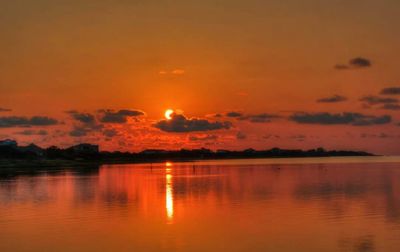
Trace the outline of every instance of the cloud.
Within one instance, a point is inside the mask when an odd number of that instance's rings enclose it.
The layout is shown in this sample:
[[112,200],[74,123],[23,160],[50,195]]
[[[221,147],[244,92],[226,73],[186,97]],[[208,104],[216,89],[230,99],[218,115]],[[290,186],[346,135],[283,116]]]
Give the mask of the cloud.
[[242,116],[238,118],[238,120],[251,121],[249,122],[258,123],[262,123],[271,122],[271,119],[280,118],[280,116],[272,114],[262,113],[261,114],[245,115]]
[[19,132],[15,132],[15,134],[30,136],[33,135],[39,135],[43,136],[48,135],[48,132],[45,130],[36,130],[26,129],[28,130],[24,130]]
[[18,116],[8,116],[6,117],[0,117],[0,128],[16,127],[20,127],[41,126],[47,126],[59,124],[57,120],[49,117],[43,116],[26,117]]
[[13,110],[6,108],[1,108],[0,106],[0,112],[9,112]]
[[349,65],[352,65],[350,66],[361,68],[366,67],[370,67],[372,65],[371,61],[365,58],[359,57],[352,59],[349,61]]
[[349,112],[333,114],[327,112],[317,113],[307,113],[303,112],[301,113],[296,113],[290,116],[289,119],[295,122],[302,124],[309,124],[332,125],[348,125],[359,126],[378,125],[390,123],[392,120],[391,116],[387,115],[380,116],[366,115],[358,113],[347,113]]
[[111,110],[102,110],[98,111],[103,114],[102,115],[100,119],[101,122],[106,123],[126,123],[128,117],[134,117],[141,116],[145,114],[143,111],[137,110],[121,110],[117,111]]
[[192,118],[188,119],[184,115],[180,114],[172,114],[172,118],[169,120],[162,120],[154,124],[153,126],[163,131],[168,132],[174,132],[178,133],[185,132],[206,131],[224,129],[228,129],[232,127],[232,124],[229,122],[218,122],[220,121],[213,122],[203,119]]
[[357,57],[352,59],[351,59],[347,65],[345,64],[336,64],[334,68],[338,70],[355,69],[371,67],[372,65],[371,61],[368,59],[361,57]]
[[339,95],[335,94],[337,95],[334,95],[330,97],[326,97],[318,99],[317,102],[322,103],[334,103],[346,101],[347,99],[346,97]]
[[227,112],[226,115],[228,117],[233,117],[231,118],[239,117],[243,116],[243,114],[239,112],[233,111],[231,112]]
[[203,136],[190,136],[189,139],[191,141],[214,141],[218,139],[218,136],[216,135],[207,135]]
[[389,104],[384,104],[381,108],[381,109],[392,110],[400,110],[400,105],[395,103],[387,103]]
[[118,133],[118,131],[114,129],[107,129],[102,132],[104,136],[109,137],[107,138],[111,138],[117,135]]
[[365,96],[361,98],[360,101],[364,102],[369,105],[385,104],[390,103],[397,103],[398,101],[397,99],[393,98],[382,97],[376,96]]
[[84,127],[74,126],[73,130],[69,132],[69,135],[73,137],[82,137],[88,135],[88,134],[90,131],[91,130]]
[[389,88],[385,88],[381,90],[380,94],[385,95],[400,95],[400,87],[387,87]]
[[77,111],[67,111],[67,113],[71,115],[73,119],[74,119],[82,123],[87,124],[95,123],[95,119],[94,115],[87,113],[81,113]]

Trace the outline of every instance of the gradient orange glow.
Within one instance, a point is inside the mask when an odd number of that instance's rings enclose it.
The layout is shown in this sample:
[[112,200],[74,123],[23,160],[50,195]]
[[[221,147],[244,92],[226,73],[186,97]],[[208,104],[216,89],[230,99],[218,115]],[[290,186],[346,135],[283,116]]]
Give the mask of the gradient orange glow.
[[[400,72],[397,67],[400,56],[400,37],[397,25],[400,21],[400,16],[394,10],[400,9],[400,2],[395,0],[368,1],[356,1],[340,4],[335,1],[306,0],[270,1],[222,1],[217,4],[213,0],[165,1],[70,1],[62,4],[49,0],[20,0],[0,2],[2,40],[0,46],[3,55],[0,59],[0,139],[13,138],[24,144],[35,143],[44,147],[55,145],[63,147],[82,142],[98,143],[103,150],[138,151],[149,148],[209,148],[213,149],[318,148],[363,150],[381,154],[400,154],[400,103],[380,104],[366,104],[359,100],[366,96],[381,96],[381,90],[388,87],[400,87]],[[287,119],[295,112],[356,113],[369,116],[391,116],[391,122],[360,127],[347,124],[334,125],[300,124]],[[214,121],[230,121],[233,126],[226,130],[192,131],[178,134],[155,129],[154,124],[161,120],[170,119],[172,114],[169,110],[160,118],[165,108],[182,108],[187,118]],[[37,126],[30,130],[20,127],[3,127],[1,117],[20,117],[47,116],[58,119],[59,124],[47,127]],[[100,109],[117,111],[136,107],[146,113],[142,116],[123,118],[117,123],[98,123]],[[64,112],[73,110],[92,114],[98,124],[84,125]],[[244,118],[265,113],[280,116],[267,122]],[[315,101],[337,95],[344,96],[345,100],[333,103]],[[351,65],[349,61],[359,57],[367,59],[371,65]],[[233,111],[243,113],[245,117],[216,117]]]

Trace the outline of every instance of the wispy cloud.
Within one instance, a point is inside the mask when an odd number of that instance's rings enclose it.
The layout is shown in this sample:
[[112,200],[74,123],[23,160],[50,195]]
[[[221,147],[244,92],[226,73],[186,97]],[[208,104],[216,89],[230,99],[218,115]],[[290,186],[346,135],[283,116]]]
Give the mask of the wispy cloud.
[[16,127],[20,127],[41,126],[46,126],[55,125],[59,123],[56,119],[45,116],[35,116],[31,117],[15,116],[7,116],[5,117],[0,117],[0,128]]
[[366,115],[358,113],[348,113],[348,112],[332,114],[327,112],[315,113],[310,113],[302,112],[300,113],[296,113],[290,116],[289,119],[295,122],[302,124],[309,124],[332,125],[348,125],[359,126],[378,125],[390,123],[392,120],[391,116],[387,115],[379,116],[370,115]]
[[328,97],[324,97],[317,100],[317,102],[322,103],[333,103],[342,102],[347,100],[347,97],[335,94],[335,95]]

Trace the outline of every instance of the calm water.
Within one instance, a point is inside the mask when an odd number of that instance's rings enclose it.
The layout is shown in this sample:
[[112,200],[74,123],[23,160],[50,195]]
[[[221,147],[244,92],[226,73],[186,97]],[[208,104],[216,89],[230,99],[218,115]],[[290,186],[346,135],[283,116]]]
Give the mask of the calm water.
[[153,165],[108,165],[82,170],[67,169],[56,172],[43,172],[34,174],[0,177],[0,251],[230,251],[400,251],[400,160],[395,158],[329,158],[323,159],[238,160],[195,163],[172,163]]

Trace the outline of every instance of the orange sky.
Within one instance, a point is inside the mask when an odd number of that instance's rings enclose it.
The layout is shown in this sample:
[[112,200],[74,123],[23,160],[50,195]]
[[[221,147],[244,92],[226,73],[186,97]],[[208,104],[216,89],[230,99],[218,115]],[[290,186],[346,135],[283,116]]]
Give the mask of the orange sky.
[[[368,109],[360,99],[367,96],[390,99],[400,99],[400,94],[380,94],[382,89],[389,87],[400,87],[398,66],[400,34],[398,30],[400,2],[394,0],[372,1],[320,1],[314,0],[294,1],[227,0],[213,1],[132,1],[90,0],[84,1],[16,0],[0,3],[0,30],[2,34],[0,64],[0,108],[12,110],[0,112],[0,138],[15,138],[24,143],[33,142],[46,146],[53,144],[64,146],[83,141],[98,143],[105,149],[138,150],[148,148],[206,147],[211,148],[268,148],[272,147],[305,148],[323,147],[367,150],[382,154],[400,154],[399,103],[394,101],[369,102]],[[164,131],[154,126],[167,108],[179,109],[189,119],[193,117],[233,123],[228,129],[200,130],[177,133]],[[390,115],[390,122],[356,126],[351,122],[330,125],[301,123],[289,119],[296,112],[314,113],[325,112],[330,116],[346,112],[379,117]],[[145,115],[129,117],[122,123],[102,123],[100,109],[129,109],[145,111]],[[49,116],[59,122],[54,125],[32,125],[29,133],[25,125],[10,125],[9,118],[15,117]],[[74,126],[82,128],[82,122],[74,120],[68,110],[93,114],[96,119],[96,129],[86,127],[84,136],[71,136]],[[265,113],[280,116],[268,122],[251,122],[249,116]],[[232,111],[240,112],[245,119],[210,116],[214,114],[225,114]],[[336,95],[347,97],[343,102],[315,102]],[[118,131],[113,137],[105,137],[105,130]],[[349,60],[360,58],[367,61],[350,64]],[[336,69],[334,65],[347,65],[348,69]],[[46,135],[36,133],[41,130],[46,131]]]

